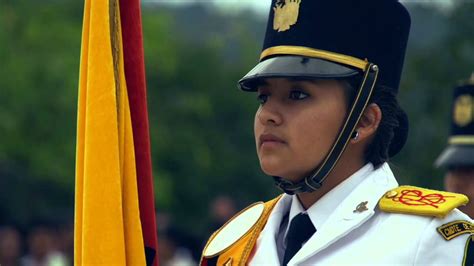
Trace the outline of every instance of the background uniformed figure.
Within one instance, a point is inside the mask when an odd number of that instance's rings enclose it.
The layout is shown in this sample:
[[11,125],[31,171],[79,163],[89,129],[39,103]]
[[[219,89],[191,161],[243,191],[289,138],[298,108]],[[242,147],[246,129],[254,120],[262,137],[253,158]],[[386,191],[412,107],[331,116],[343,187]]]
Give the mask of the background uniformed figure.
[[[448,140],[448,145],[436,161],[436,166],[445,168],[447,171],[444,178],[445,184],[445,188],[449,191],[460,193],[468,195],[470,199],[474,199],[474,73],[469,80],[454,88],[454,94],[451,115],[451,134]],[[459,208],[471,217],[474,217],[474,200],[465,205]]]
[[259,63],[239,81],[240,89],[256,93],[260,105],[255,116],[254,130],[257,153],[262,170],[274,179],[276,186],[286,193],[265,203],[256,203],[238,214],[211,236],[203,252],[201,265],[332,265],[341,264],[458,265],[471,263],[465,253],[473,221],[455,207],[467,203],[467,196],[407,186],[399,186],[387,162],[400,151],[406,141],[408,129],[408,118],[398,104],[396,96],[398,91],[410,25],[410,17],[406,9],[396,0],[370,0],[360,1],[338,0],[273,0]]

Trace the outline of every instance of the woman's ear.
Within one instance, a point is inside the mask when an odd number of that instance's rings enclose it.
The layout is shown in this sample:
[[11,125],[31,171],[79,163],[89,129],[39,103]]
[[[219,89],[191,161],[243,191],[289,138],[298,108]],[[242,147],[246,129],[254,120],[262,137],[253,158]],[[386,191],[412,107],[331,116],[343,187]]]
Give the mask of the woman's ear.
[[356,127],[355,132],[352,137],[351,140],[352,143],[357,143],[365,140],[369,138],[374,135],[379,125],[382,118],[382,112],[379,106],[375,103],[372,103],[366,107],[361,117],[361,118]]

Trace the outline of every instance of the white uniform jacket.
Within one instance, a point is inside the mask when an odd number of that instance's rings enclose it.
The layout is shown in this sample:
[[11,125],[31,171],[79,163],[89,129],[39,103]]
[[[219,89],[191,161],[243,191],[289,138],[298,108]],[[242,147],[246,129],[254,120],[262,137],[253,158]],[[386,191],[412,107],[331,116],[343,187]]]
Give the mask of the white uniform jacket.
[[[316,232],[303,246],[290,261],[288,265],[463,265],[463,260],[467,255],[466,243],[471,239],[470,233],[463,233],[447,241],[437,230],[440,226],[457,221],[473,222],[468,216],[455,209],[443,218],[439,218],[412,214],[403,214],[383,212],[378,209],[377,204],[387,191],[399,186],[387,163],[375,170],[371,169],[345,194],[336,194],[338,198],[331,198],[331,202],[337,201],[332,212],[325,218],[323,223],[316,226]],[[295,197],[284,194],[277,202],[257,240],[253,253],[248,263],[250,265],[280,265],[280,260],[277,244],[277,240],[281,232],[280,226],[285,216],[289,214],[290,208]],[[326,195],[314,204],[324,204]],[[357,206],[363,202],[365,207],[357,212]]]

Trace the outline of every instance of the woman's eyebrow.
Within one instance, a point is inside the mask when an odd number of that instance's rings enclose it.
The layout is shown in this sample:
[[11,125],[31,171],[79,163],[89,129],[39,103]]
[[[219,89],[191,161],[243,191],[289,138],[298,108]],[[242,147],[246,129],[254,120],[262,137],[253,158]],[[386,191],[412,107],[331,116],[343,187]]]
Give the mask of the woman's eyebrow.
[[270,84],[264,79],[257,79],[254,83],[253,87],[257,88],[262,87],[268,86]]
[[292,77],[288,79],[290,80],[288,81],[295,82],[309,82],[315,84],[319,83],[320,81],[321,80],[312,78],[298,77]]

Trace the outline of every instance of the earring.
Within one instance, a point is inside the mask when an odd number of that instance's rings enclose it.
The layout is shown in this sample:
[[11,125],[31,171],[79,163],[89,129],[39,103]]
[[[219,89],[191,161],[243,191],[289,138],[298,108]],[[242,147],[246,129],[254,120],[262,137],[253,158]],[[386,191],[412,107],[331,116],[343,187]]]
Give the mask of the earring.
[[353,132],[351,136],[351,139],[356,140],[357,140],[359,136],[359,132],[357,130]]

